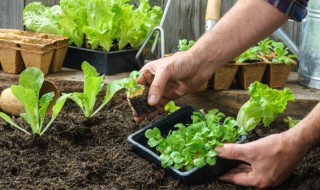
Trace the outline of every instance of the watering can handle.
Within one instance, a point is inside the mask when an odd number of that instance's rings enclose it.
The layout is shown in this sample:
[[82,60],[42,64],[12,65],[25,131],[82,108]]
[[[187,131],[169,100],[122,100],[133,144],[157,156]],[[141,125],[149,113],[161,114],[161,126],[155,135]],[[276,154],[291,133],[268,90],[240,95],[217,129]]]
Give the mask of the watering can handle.
[[205,20],[214,20],[216,21],[220,19],[221,2],[221,0],[208,0],[207,3],[207,7]]

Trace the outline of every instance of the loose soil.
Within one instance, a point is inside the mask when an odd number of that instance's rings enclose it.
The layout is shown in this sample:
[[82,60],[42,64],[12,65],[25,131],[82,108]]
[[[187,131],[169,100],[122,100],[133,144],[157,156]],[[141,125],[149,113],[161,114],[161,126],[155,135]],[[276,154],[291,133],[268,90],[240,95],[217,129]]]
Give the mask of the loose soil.
[[[13,128],[0,119],[0,189],[176,189],[213,189],[217,190],[236,189],[254,189],[241,187],[216,180],[206,184],[187,187],[166,173],[165,170],[145,160],[135,153],[126,137],[150,123],[146,122],[138,125],[133,120],[131,110],[128,106],[125,96],[117,95],[97,116],[91,119],[86,119],[76,105],[68,100],[63,110],[47,133],[41,137],[31,137]],[[299,165],[287,181],[276,189],[320,189],[320,149],[318,148],[309,154]],[[257,128],[248,139],[253,140],[274,133],[284,131],[286,126],[281,125],[268,128]],[[23,126],[27,125],[19,118],[13,119]]]

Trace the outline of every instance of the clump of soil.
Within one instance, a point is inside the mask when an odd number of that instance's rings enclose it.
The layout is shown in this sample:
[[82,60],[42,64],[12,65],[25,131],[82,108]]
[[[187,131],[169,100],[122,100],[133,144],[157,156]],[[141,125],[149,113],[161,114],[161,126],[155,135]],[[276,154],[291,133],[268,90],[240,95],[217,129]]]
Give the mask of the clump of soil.
[[[130,134],[140,129],[150,122],[145,122],[139,125],[134,122],[133,117],[125,96],[117,95],[96,117],[89,119],[85,118],[79,108],[73,102],[68,101],[52,127],[41,138],[29,136],[11,127],[0,119],[0,189],[178,189],[251,189],[224,183],[218,180],[214,180],[206,184],[187,187],[166,173],[165,170],[147,161],[136,154],[127,139]],[[320,149],[316,149],[304,159],[285,183],[276,189],[320,189]],[[267,128],[259,128],[252,133],[250,140],[260,138],[269,134],[276,133],[286,130],[284,125]],[[13,119],[20,124],[27,125],[19,118]]]

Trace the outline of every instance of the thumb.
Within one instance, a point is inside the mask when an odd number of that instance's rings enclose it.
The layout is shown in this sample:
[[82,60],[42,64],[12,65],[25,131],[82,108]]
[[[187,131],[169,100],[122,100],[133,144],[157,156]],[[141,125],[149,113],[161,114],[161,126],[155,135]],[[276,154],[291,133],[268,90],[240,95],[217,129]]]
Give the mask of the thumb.
[[214,149],[219,153],[218,156],[222,158],[229,159],[239,160],[246,161],[247,163],[246,151],[245,153],[244,145],[242,144],[224,144],[223,146],[217,147]]
[[168,72],[160,71],[155,75],[155,76],[153,81],[151,85],[150,84],[148,100],[149,105],[153,106],[159,103],[159,101],[161,98],[164,92],[165,87],[168,81],[170,76]]

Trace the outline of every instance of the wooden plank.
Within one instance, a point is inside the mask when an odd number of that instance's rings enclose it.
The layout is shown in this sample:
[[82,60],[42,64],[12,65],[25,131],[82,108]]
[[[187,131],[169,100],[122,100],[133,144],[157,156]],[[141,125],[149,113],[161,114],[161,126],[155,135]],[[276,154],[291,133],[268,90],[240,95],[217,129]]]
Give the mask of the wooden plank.
[[0,7],[0,28],[6,28],[19,29],[23,29],[23,27],[22,22],[23,24],[22,17],[22,12],[24,5],[24,1],[20,0],[1,0]]

